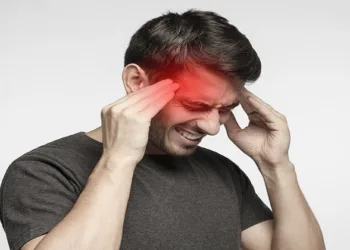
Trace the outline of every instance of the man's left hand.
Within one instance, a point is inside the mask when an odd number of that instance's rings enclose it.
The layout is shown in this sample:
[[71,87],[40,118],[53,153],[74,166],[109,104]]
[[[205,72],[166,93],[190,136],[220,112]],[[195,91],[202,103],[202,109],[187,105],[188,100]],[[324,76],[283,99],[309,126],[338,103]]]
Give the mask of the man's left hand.
[[[248,126],[242,129],[237,122],[233,113],[231,112],[228,121],[224,124],[228,136],[233,143],[246,154],[252,158],[258,165],[260,171],[276,170],[276,168],[287,165],[289,158],[288,152],[290,143],[290,133],[286,118],[285,116],[278,112],[266,103],[245,88],[244,87],[241,92],[240,101],[243,110],[247,113],[249,120]],[[261,169],[263,166],[269,169]]]

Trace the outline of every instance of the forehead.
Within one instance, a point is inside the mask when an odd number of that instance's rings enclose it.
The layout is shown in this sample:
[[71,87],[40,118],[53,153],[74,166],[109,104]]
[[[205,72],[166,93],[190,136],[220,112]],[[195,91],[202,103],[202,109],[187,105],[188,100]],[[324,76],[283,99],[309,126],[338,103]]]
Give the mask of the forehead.
[[215,105],[219,104],[226,105],[230,104],[234,101],[238,101],[239,98],[240,84],[238,81],[234,82],[224,77],[201,68],[197,68],[194,72],[184,71],[172,80],[180,84],[180,89],[176,93],[177,98],[181,100],[183,99],[187,99],[195,101],[203,101],[211,105]]

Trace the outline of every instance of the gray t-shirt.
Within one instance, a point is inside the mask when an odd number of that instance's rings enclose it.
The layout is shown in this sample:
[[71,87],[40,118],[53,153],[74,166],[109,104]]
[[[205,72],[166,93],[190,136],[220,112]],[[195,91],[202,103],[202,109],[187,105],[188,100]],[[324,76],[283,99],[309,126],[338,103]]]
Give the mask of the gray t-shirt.
[[[211,249],[222,249],[239,250],[241,243],[241,231],[257,223],[273,218],[272,212],[257,195],[248,177],[240,168],[227,158],[211,150],[199,146],[196,152],[189,157],[175,157],[167,155],[145,155],[135,169],[124,223],[123,236],[120,249]],[[103,151],[103,144],[91,138],[82,131],[45,144],[22,155],[12,162],[6,172],[1,185],[1,221],[11,250],[17,250],[31,239],[47,233],[70,211],[86,184],[88,177],[97,163]]]

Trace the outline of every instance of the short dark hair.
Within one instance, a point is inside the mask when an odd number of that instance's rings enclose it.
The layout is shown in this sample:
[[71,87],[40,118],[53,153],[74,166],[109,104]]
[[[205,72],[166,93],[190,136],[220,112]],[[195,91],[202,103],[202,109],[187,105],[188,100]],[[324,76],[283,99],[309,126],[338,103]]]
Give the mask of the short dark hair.
[[177,77],[175,76],[185,69],[190,70],[190,65],[193,63],[219,74],[230,80],[238,79],[244,82],[253,82],[257,80],[261,73],[261,62],[256,52],[247,38],[234,26],[230,24],[227,19],[214,12],[191,9],[181,14],[169,12],[150,20],[141,26],[131,38],[129,45],[125,53],[124,62],[124,67],[131,63],[137,64],[144,69],[152,84],[165,78]]

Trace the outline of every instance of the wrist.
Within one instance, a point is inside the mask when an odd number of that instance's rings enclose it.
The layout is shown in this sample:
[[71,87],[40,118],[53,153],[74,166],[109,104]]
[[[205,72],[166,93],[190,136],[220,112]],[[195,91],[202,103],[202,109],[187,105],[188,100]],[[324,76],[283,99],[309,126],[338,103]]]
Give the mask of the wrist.
[[273,186],[288,186],[293,183],[297,183],[297,177],[295,167],[293,163],[289,161],[284,162],[278,165],[269,165],[260,163],[258,166],[266,185],[270,187]]
[[98,179],[102,176],[111,180],[115,180],[121,175],[125,175],[132,176],[137,165],[137,162],[131,158],[123,157],[119,157],[116,153],[112,156],[106,154],[102,154],[99,161],[92,172],[89,177],[89,179],[93,179],[97,178]]
[[104,151],[101,157],[101,160],[107,164],[112,166],[115,165],[135,165],[136,167],[137,163],[143,158],[138,157],[134,154],[127,153],[119,151],[111,152]]

